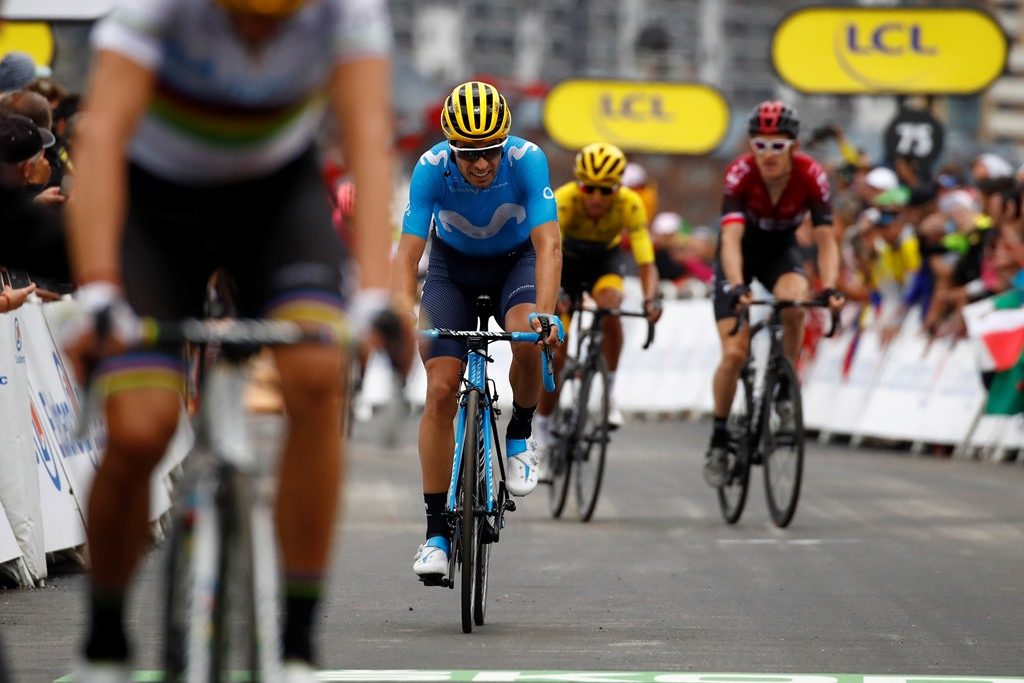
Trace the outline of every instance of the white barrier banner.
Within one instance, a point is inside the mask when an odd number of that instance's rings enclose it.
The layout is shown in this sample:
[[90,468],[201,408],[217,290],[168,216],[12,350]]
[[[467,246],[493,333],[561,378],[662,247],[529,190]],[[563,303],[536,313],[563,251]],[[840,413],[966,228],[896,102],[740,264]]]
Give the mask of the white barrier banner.
[[0,564],[4,563],[22,556],[22,553],[9,522],[4,508],[2,503],[0,503]]
[[0,316],[0,409],[0,431],[3,441],[3,448],[0,452],[0,497],[6,510],[6,516],[32,578],[37,580],[47,577],[44,544],[44,534],[36,454],[31,423],[27,365],[28,349],[23,331],[22,310]]
[[986,393],[980,379],[975,353],[969,341],[961,340],[953,343],[947,341],[935,343],[949,345],[950,349],[943,361],[928,402],[922,427],[923,437],[919,440],[940,444],[959,444],[968,433],[974,419],[986,400]]

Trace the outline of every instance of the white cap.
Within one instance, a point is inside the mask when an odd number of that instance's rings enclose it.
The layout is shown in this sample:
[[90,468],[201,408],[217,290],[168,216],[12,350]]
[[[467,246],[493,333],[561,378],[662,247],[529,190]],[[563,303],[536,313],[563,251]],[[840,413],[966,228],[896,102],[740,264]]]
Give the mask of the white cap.
[[899,181],[898,177],[894,171],[886,167],[879,166],[873,169],[866,175],[865,180],[866,184],[875,189],[883,191],[887,191],[898,187]]
[[656,215],[651,223],[650,229],[653,234],[661,236],[677,234],[682,223],[682,215],[672,212],[661,212]]
[[634,188],[640,187],[646,184],[648,177],[647,173],[643,166],[637,163],[629,162],[624,169],[622,177],[622,184],[627,187]]
[[1007,178],[1013,175],[1013,169],[1009,162],[1001,156],[991,153],[984,153],[977,158],[976,163],[980,163],[986,170],[988,178],[993,179]]
[[955,190],[941,196],[938,201],[938,208],[941,213],[949,213],[957,209],[965,209],[972,212],[976,212],[980,209],[972,194],[966,190]]

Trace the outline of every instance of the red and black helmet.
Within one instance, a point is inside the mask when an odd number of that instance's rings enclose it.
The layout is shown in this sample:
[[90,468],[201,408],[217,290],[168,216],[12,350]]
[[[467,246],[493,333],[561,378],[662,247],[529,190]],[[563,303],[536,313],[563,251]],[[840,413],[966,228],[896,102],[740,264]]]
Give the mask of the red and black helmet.
[[748,121],[748,132],[750,136],[774,134],[783,134],[795,139],[799,131],[799,120],[795,109],[781,101],[775,100],[768,100],[755,106]]

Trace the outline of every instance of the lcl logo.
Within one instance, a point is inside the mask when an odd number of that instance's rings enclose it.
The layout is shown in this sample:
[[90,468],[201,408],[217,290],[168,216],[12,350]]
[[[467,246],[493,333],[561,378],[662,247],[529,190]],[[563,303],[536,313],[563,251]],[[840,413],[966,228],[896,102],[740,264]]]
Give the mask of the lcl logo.
[[636,122],[653,121],[670,122],[673,117],[665,111],[665,104],[661,96],[649,93],[635,92],[616,97],[610,93],[602,93],[599,100],[601,114],[607,118],[625,118]]
[[848,24],[845,28],[846,47],[851,53],[864,55],[874,53],[895,56],[911,53],[922,55],[934,55],[939,53],[936,47],[924,45],[922,25],[912,23],[888,22],[880,25],[871,30],[866,30],[855,24]]

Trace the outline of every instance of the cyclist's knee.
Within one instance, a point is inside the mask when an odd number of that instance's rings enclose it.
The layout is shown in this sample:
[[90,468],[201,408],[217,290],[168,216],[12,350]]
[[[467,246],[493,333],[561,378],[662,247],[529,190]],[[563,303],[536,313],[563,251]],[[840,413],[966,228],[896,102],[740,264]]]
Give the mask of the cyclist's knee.
[[[313,407],[340,395],[342,390],[341,375],[342,361],[341,354],[335,349],[321,348],[303,349],[303,354],[293,353],[284,354],[278,353],[276,357],[281,378],[282,393],[289,412],[293,413]],[[299,351],[298,347],[289,350]]]
[[455,400],[460,386],[461,376],[461,362],[452,358],[441,357],[430,360],[426,365],[427,373],[427,385],[425,401],[425,411],[440,411],[454,415],[456,404]]
[[512,362],[517,364],[526,363],[530,364],[539,362],[540,354],[540,347],[533,344],[512,344]]
[[747,356],[745,347],[739,346],[729,346],[722,349],[721,366],[727,369],[734,370],[738,370],[745,363]]

